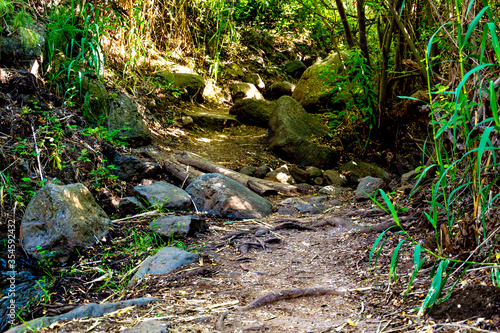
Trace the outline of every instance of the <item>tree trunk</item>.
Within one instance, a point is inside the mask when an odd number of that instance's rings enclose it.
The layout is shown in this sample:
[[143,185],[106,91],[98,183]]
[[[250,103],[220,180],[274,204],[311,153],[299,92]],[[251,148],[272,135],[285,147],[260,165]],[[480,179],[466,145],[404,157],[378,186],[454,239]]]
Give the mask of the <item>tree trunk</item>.
[[394,18],[388,22],[388,23],[384,32],[382,36],[381,47],[382,54],[380,75],[379,96],[378,105],[379,103],[379,128],[380,126],[380,120],[382,116],[382,112],[385,111],[386,107],[387,94],[388,84],[389,53],[395,24],[394,23]]
[[371,67],[370,63],[368,47],[366,31],[366,27],[365,6],[365,0],[357,0],[357,13],[359,29],[359,43],[360,49],[361,49],[366,60],[366,64],[370,67]]
[[338,12],[343,26],[347,44],[349,49],[351,49],[355,46],[354,42],[350,28],[345,10],[342,0],[335,0]]

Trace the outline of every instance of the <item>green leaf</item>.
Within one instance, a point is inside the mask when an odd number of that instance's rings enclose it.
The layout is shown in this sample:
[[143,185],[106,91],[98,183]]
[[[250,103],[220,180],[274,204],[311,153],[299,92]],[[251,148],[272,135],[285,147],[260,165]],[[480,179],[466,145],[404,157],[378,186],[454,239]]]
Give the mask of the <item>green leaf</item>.
[[398,281],[397,280],[397,277],[396,270],[398,262],[399,251],[402,245],[406,240],[407,239],[402,239],[398,244],[393,253],[391,260],[389,272],[389,284],[390,286],[392,276],[394,276],[394,282]]
[[432,308],[440,294],[442,290],[443,284],[442,276],[448,265],[450,261],[446,260],[440,261],[440,263],[431,285],[427,295],[423,303],[418,312],[418,316],[422,316],[427,308]]
[[414,269],[411,276],[408,286],[405,292],[403,300],[407,297],[408,293],[411,289],[413,283],[416,276],[420,270],[426,258],[425,257],[420,260],[421,248],[420,244],[417,244],[417,245],[414,250]]
[[500,122],[498,112],[497,100],[494,86],[494,82],[490,79],[489,85],[490,105],[492,111],[495,124],[498,127],[500,127]]
[[392,226],[388,228],[380,234],[374,243],[371,250],[369,254],[369,270],[371,266],[371,262],[373,254],[379,243],[384,236],[386,232],[390,230],[392,228],[396,226]]
[[463,40],[463,44],[458,46],[462,48],[465,47],[467,43],[467,41],[478,24],[482,16],[487,10],[490,7],[488,6],[484,8],[483,8],[474,19],[470,24],[465,36]]

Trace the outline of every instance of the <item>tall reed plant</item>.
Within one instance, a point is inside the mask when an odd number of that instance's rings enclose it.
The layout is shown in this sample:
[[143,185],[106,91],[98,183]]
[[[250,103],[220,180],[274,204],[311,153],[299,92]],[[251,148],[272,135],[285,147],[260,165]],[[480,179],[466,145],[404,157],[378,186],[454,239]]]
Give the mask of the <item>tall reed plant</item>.
[[[450,63],[448,70],[455,73],[459,79],[447,86],[439,85],[433,87],[429,81],[428,86],[431,134],[423,149],[431,162],[422,166],[412,195],[418,191],[428,191],[430,195],[424,214],[426,220],[434,230],[437,249],[423,248],[401,224],[390,199],[382,191],[382,196],[398,226],[403,230],[407,242],[414,247],[414,269],[405,296],[422,266],[424,259],[420,258],[422,251],[436,259],[434,268],[431,272],[431,286],[417,314],[422,315],[434,305],[447,299],[454,287],[470,266],[478,266],[491,271],[493,281],[498,281],[498,271],[495,267],[500,257],[498,220],[499,188],[499,137],[500,125],[497,94],[500,82],[497,75],[497,64],[500,59],[500,45],[491,8],[471,0],[465,10],[457,0],[454,4],[456,11],[455,22],[441,26],[428,41],[426,64],[429,79],[433,74],[432,70],[431,47],[441,32],[456,31],[456,37],[448,47],[456,47],[459,55],[455,62]],[[445,284],[451,284],[448,294],[440,298]],[[372,254],[380,250],[378,238],[372,249]],[[400,243],[393,253],[393,257],[398,257],[401,247]],[[396,271],[397,260],[392,260],[390,270]],[[465,260],[457,254],[464,251],[468,253]]]
[[64,6],[56,8],[51,12],[48,25],[47,56],[47,69],[49,81],[56,85],[59,90],[67,99],[79,95],[83,97],[82,81],[85,76],[99,77],[104,64],[104,57],[100,42],[101,35],[105,32],[108,27],[106,20],[100,14],[100,9],[94,7],[91,3],[81,2],[76,3],[72,0],[70,8]]

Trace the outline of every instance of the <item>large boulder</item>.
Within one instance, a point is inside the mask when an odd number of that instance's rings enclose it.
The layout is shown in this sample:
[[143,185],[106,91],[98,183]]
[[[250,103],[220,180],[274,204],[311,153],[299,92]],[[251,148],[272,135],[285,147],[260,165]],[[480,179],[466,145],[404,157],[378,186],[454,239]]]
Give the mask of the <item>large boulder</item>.
[[169,183],[163,182],[156,182],[150,185],[139,185],[134,187],[134,193],[150,206],[156,206],[164,208],[162,209],[182,210],[189,209],[192,205],[190,196],[187,192]]
[[258,100],[264,99],[260,92],[259,91],[256,87],[256,86],[250,83],[233,83],[229,85],[229,89],[231,94],[232,100],[235,101],[239,99],[260,99]]
[[152,275],[160,275],[167,274],[179,267],[190,264],[198,260],[199,256],[200,255],[192,253],[173,247],[165,247],[159,251],[154,255],[149,257],[141,263],[138,270],[129,282],[128,287],[130,288],[141,282],[144,277]]
[[289,96],[282,96],[277,102],[277,108],[273,113],[269,122],[269,143],[272,150],[280,157],[290,162],[298,164],[314,166],[323,169],[327,169],[336,165],[339,158],[338,154],[334,149],[313,143],[313,139],[323,137],[328,134],[328,128],[311,115],[306,112],[299,103]]
[[205,87],[205,80],[200,75],[187,73],[172,73],[164,71],[156,73],[156,76],[162,77],[169,84],[171,88],[177,90],[185,97],[191,100],[203,101],[203,94]]
[[[331,100],[331,94],[335,86],[334,82],[329,82],[330,78],[330,75],[325,75],[326,72],[340,73],[342,69],[342,62],[337,53],[329,55],[326,59],[315,64],[310,67],[303,73],[292,94],[292,97],[298,101],[306,110],[311,111],[317,110],[320,104],[329,104]],[[348,56],[344,52],[342,55],[343,59]]]
[[271,115],[274,110],[277,106],[275,102],[268,101],[255,99],[240,99],[235,102],[235,104],[230,108],[229,113],[236,116],[239,121],[244,124],[254,126],[267,127]]
[[135,146],[145,145],[151,143],[151,133],[148,127],[144,121],[136,103],[124,92],[120,92],[111,100],[109,114],[107,121],[108,130],[112,132],[117,131],[118,138],[122,138],[127,142]]
[[206,174],[198,178],[187,187],[186,191],[191,195],[196,206],[199,210],[216,216],[234,219],[238,219],[261,218],[271,214],[272,210],[272,203],[256,194],[244,186],[225,176],[218,174]]
[[20,27],[10,33],[0,36],[0,67],[9,67],[20,66],[26,68],[30,67],[30,61],[40,58],[44,52],[46,30],[45,26],[38,24],[32,24],[26,27]]
[[28,205],[21,223],[21,229],[23,246],[27,253],[39,260],[48,260],[60,262],[66,262],[73,251],[79,248],[84,248],[94,245],[96,241],[102,239],[108,232],[109,218],[102,208],[98,206],[88,189],[82,184],[57,185],[50,182],[37,192]]

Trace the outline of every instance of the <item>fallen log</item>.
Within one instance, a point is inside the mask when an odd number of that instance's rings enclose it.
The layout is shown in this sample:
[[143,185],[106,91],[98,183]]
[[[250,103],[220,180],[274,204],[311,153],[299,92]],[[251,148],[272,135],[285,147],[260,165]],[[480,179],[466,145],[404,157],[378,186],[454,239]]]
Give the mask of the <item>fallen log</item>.
[[171,155],[163,164],[164,169],[170,174],[178,179],[183,182],[183,185],[188,185],[196,179],[204,174],[204,173],[196,169],[186,165],[179,162]]
[[258,194],[262,196],[266,196],[277,195],[278,193],[276,190],[270,187],[263,184],[260,184],[252,180],[248,180],[246,186]]
[[[242,174],[225,168],[220,166],[215,163],[195,154],[184,151],[182,154],[176,156],[175,158],[178,162],[195,167],[202,170],[212,173],[218,173],[230,178],[243,185],[255,191],[259,194],[262,194],[254,190],[257,188],[256,184],[258,184],[259,189],[257,190],[263,193],[270,193],[270,188],[278,192],[289,195],[294,195],[298,194],[298,188],[295,186],[253,177]],[[252,185],[247,184],[251,180]]]

